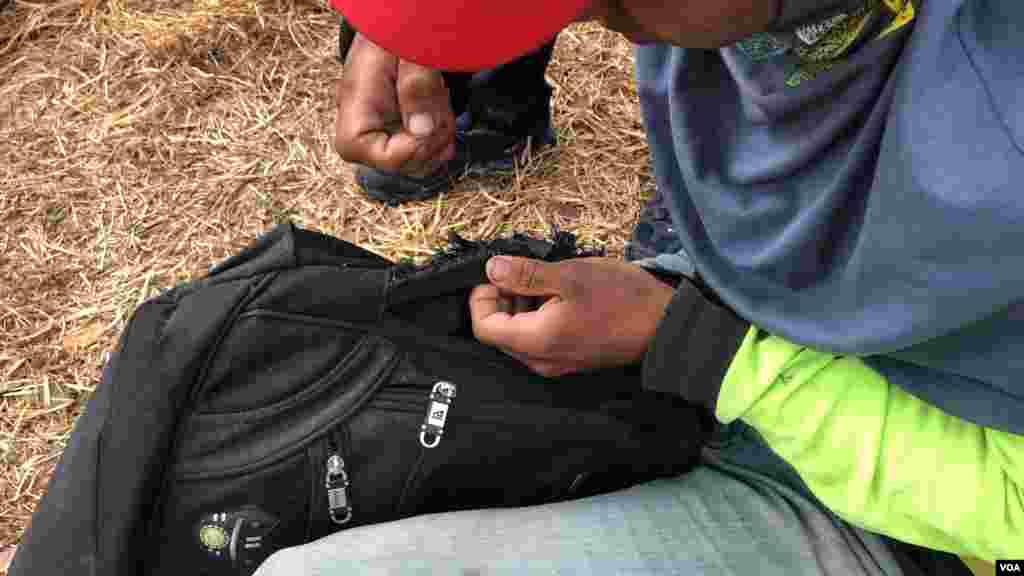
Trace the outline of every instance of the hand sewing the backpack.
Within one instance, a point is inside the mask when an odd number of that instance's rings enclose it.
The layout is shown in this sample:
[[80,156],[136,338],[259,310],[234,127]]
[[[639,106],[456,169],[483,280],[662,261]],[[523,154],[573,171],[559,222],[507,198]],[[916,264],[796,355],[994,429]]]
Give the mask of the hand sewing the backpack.
[[[674,293],[672,287],[660,281],[641,267],[609,258],[585,258],[554,262],[512,257],[490,258],[487,268],[490,284],[478,286],[470,295],[470,308],[475,336],[482,342],[495,346],[522,362],[539,374],[550,377],[636,363],[642,358]],[[542,298],[543,302],[536,310],[523,310],[522,297]]]
[[[495,346],[527,365],[531,370],[549,378],[597,369],[622,366],[643,361],[642,388],[680,395],[713,411],[725,372],[751,325],[722,303],[700,279],[666,279],[679,285],[674,289],[640,266],[605,258],[582,258],[552,262],[502,256],[488,261],[487,272],[492,284],[478,286],[471,294],[470,305],[474,333],[480,341]],[[523,297],[545,297],[543,304],[535,310],[523,311],[515,304]]]

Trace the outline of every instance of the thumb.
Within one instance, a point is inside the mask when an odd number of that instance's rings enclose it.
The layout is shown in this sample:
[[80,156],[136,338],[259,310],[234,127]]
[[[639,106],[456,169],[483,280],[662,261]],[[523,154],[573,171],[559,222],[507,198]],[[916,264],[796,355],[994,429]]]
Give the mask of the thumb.
[[566,275],[563,270],[563,263],[549,263],[544,261],[518,257],[502,256],[490,258],[487,263],[487,274],[490,282],[505,292],[525,296],[564,296]]
[[439,71],[429,69],[407,61],[401,60],[398,67],[397,90],[398,102],[404,129],[417,138],[427,138],[437,134],[444,136],[448,130],[454,127],[454,119],[450,104],[449,93],[442,75]]

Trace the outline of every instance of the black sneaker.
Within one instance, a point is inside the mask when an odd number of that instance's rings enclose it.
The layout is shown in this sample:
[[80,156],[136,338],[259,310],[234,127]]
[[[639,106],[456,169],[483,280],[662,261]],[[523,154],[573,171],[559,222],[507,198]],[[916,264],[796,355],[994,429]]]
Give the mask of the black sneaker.
[[666,199],[658,188],[653,196],[640,212],[639,220],[632,233],[630,240],[625,247],[624,256],[626,261],[633,261],[666,253],[675,253],[682,249],[682,244],[677,234],[669,211],[665,203]]
[[511,136],[486,128],[467,128],[467,114],[457,119],[455,157],[434,174],[421,178],[380,171],[366,166],[357,166],[355,173],[356,182],[370,198],[392,205],[428,199],[448,190],[456,180],[466,176],[485,176],[514,170],[516,160],[528,147],[533,151],[556,144],[556,136],[548,121],[533,135],[524,138]]

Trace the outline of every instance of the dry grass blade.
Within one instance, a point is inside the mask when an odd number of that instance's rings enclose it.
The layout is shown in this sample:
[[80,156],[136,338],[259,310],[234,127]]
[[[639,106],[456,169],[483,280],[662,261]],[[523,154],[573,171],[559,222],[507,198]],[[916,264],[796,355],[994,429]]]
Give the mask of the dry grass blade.
[[75,420],[96,384],[103,353],[111,348],[134,307],[163,288],[196,277],[279,221],[292,220],[360,244],[391,258],[426,256],[445,241],[450,230],[475,238],[519,230],[547,233],[551,224],[576,232],[583,241],[618,255],[651,183],[631,73],[630,51],[620,37],[593,26],[577,26],[561,36],[548,80],[556,89],[553,106],[560,147],[522,160],[515,173],[499,178],[467,180],[440,198],[392,209],[370,202],[353,185],[350,168],[333,154],[333,81],[341,72],[334,58],[337,22],[322,0],[18,0],[0,11],[0,549],[18,542]]

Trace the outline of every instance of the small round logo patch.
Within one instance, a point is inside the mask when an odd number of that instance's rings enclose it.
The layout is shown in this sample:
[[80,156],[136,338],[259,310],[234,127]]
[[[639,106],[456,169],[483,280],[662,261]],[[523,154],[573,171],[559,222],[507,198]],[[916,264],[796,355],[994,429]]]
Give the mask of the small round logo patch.
[[203,546],[212,551],[222,550],[228,545],[228,536],[226,532],[222,527],[214,525],[203,525],[199,531],[199,539]]

